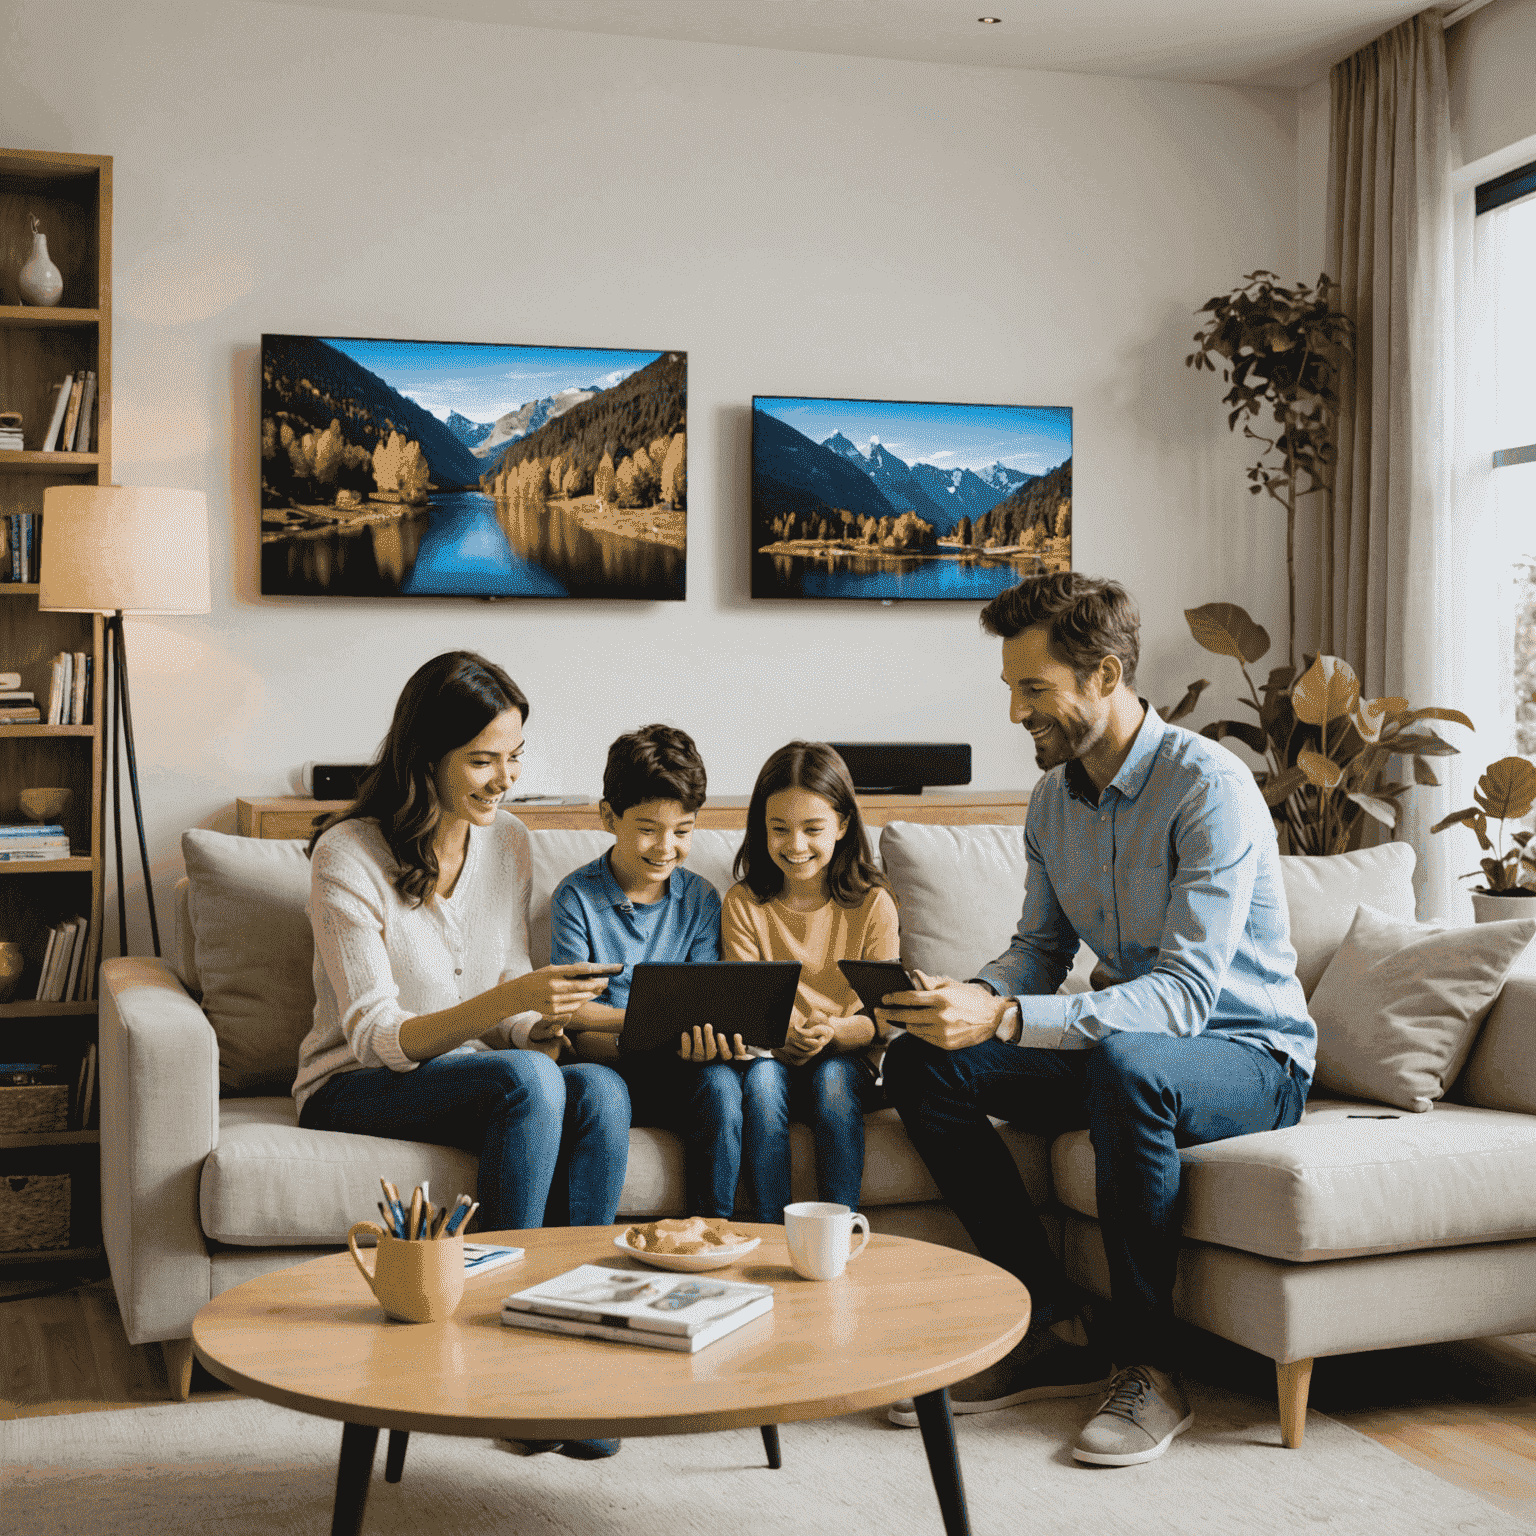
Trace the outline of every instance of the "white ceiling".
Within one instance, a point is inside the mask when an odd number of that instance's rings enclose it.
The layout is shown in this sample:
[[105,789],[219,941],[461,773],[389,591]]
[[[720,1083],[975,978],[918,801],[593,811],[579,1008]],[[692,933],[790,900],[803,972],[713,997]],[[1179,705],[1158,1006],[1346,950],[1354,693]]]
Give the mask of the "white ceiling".
[[[310,6],[584,32],[954,64],[1296,88],[1326,77],[1329,66],[1424,7],[1423,0],[1114,0],[296,0]],[[1000,15],[999,25],[979,25],[980,14]]]

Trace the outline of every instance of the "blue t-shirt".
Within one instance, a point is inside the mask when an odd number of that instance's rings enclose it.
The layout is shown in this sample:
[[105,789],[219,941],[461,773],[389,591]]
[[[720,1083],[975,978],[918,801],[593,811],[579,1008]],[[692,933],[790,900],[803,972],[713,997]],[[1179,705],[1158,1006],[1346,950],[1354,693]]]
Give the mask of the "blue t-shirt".
[[625,964],[625,971],[612,977],[599,1002],[620,1009],[627,1007],[633,965],[638,962],[673,963],[719,961],[721,897],[708,881],[682,867],[673,872],[660,902],[637,905],[617,885],[606,853],[567,876],[556,889],[551,901],[551,959],[554,964],[588,961]]

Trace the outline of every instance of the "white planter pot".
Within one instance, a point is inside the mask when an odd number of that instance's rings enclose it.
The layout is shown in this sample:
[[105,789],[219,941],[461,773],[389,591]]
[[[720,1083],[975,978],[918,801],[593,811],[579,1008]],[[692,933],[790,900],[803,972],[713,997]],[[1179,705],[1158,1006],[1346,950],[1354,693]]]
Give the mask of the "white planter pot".
[[1520,896],[1501,896],[1473,890],[1470,895],[1474,910],[1475,921],[1479,923],[1528,918],[1536,918],[1536,891]]

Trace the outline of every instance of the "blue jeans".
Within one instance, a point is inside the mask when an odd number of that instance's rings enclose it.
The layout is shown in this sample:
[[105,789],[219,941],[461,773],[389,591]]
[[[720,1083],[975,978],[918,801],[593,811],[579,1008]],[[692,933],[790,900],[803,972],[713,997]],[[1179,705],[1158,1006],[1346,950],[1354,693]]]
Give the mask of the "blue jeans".
[[547,1225],[605,1225],[614,1222],[628,1162],[629,1096],[620,1076],[595,1062],[562,1067],[536,1051],[448,1053],[421,1063],[411,1072],[365,1067],[333,1075],[304,1104],[299,1123],[308,1127],[448,1145],[479,1154],[477,1225],[484,1230],[521,1230]]
[[1174,1352],[1172,1299],[1181,1229],[1179,1148],[1292,1125],[1301,1117],[1306,1088],[1270,1051],[1213,1032],[1189,1038],[1124,1031],[1083,1052],[1027,1049],[993,1040],[949,1053],[907,1034],[894,1040],[883,1062],[885,1087],[915,1146],[982,1256],[1018,1277],[1031,1293],[1033,1323],[1041,1327],[1077,1311],[1077,1296],[1035,1212],[1017,1168],[988,1116],[1050,1139],[1069,1130],[1089,1128],[1095,1152],[1097,1204],[1111,1283],[1110,1353],[1119,1365],[1171,1366]]
[[791,1200],[789,1122],[800,1119],[811,1124],[815,1143],[818,1186],[822,1198],[857,1209],[864,1161],[864,1114],[881,1106],[880,1095],[868,1066],[857,1056],[843,1054],[791,1068],[769,1057],[745,1062],[690,1064],[665,1051],[628,1059],[623,1067],[640,1122],[661,1125],[678,1133],[684,1144],[689,1213],[724,1218],[732,1216],[744,1158],[751,1221],[782,1223],[784,1206]]

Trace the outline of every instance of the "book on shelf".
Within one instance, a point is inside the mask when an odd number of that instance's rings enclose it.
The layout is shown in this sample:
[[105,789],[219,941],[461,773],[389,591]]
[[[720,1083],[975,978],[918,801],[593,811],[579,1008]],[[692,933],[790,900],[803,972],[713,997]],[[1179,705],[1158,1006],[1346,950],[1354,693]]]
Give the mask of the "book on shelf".
[[8,839],[17,838],[49,838],[64,835],[65,829],[62,824],[52,823],[37,824],[33,823],[18,823],[14,824],[0,824],[0,838]]
[[69,723],[77,725],[86,723],[89,673],[89,658],[84,651],[73,652],[72,693]]
[[75,918],[76,936],[67,973],[61,991],[59,1000],[68,1002],[78,1000],[77,995],[88,947],[89,920],[83,916]]
[[21,690],[22,680],[20,672],[0,672],[0,690],[12,691]]
[[68,836],[62,834],[45,837],[32,837],[24,835],[9,838],[0,831],[0,852],[27,851],[47,851],[66,855],[69,845]]
[[77,1109],[77,1129],[89,1129],[95,1120],[95,1089],[97,1070],[97,1045],[92,1041],[87,1047],[84,1059]]
[[47,724],[61,724],[61,709],[64,679],[63,672],[63,652],[54,656],[51,667],[49,701],[48,705]]
[[58,943],[58,928],[54,927],[49,929],[34,1000],[39,1001],[45,1000],[45,989],[54,953]]
[[0,706],[10,704],[35,703],[35,694],[28,690],[22,690],[18,687],[13,689],[5,688],[0,688]]
[[40,976],[37,1000],[47,1002],[60,1001],[60,994],[56,985],[62,971],[66,970],[74,939],[74,924],[71,918],[60,923],[51,932],[51,940],[45,955],[44,965]]
[[60,441],[60,451],[70,451],[73,443],[85,381],[84,373],[74,376],[71,386]]
[[710,1274],[639,1272],[587,1264],[502,1299],[501,1320],[503,1325],[694,1353],[773,1309],[773,1287],[718,1279]]
[[38,515],[33,513],[25,513],[21,515],[22,553],[22,581],[30,583],[36,581],[38,568],[36,542]]
[[97,383],[95,372],[88,370],[85,375],[85,381],[80,403],[80,411],[72,443],[72,451],[79,453],[86,452],[92,435],[91,426],[91,418],[96,395]]
[[40,709],[35,705],[20,705],[12,707],[0,708],[0,725],[12,725],[40,723],[42,718]]
[[18,431],[11,432],[5,431],[0,431],[0,450],[15,451],[22,451],[24,447],[24,441],[22,433]]
[[73,375],[66,375],[62,383],[58,388],[48,429],[41,446],[41,452],[55,452],[62,424],[64,420],[73,384]]

